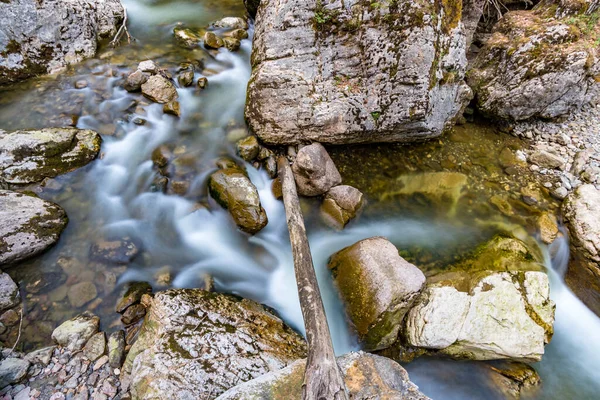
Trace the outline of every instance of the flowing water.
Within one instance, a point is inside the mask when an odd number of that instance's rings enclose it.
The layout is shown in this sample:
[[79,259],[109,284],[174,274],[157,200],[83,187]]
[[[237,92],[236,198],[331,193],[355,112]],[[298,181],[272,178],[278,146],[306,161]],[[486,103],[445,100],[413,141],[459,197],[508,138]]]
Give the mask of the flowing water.
[[[147,281],[157,290],[169,287],[202,287],[206,273],[214,278],[216,290],[251,298],[273,308],[291,326],[303,333],[283,206],[271,193],[271,182],[266,172],[246,163],[248,174],[257,187],[269,220],[267,227],[253,238],[238,231],[228,215],[207,195],[206,182],[220,156],[236,157],[231,138],[245,128],[243,110],[250,65],[251,39],[244,40],[238,52],[181,49],[174,41],[171,29],[179,23],[202,27],[223,16],[243,16],[242,1],[157,1],[127,0],[131,34],[138,40],[130,45],[101,51],[100,55],[55,77],[40,78],[9,88],[0,99],[0,126],[6,130],[71,124],[100,131],[104,138],[101,157],[88,166],[33,188],[43,198],[57,202],[67,211],[70,221],[58,244],[43,255],[7,270],[22,287],[26,316],[20,348],[27,350],[46,344],[55,325],[85,309],[93,308],[107,331],[123,328],[113,308],[128,282]],[[361,239],[377,235],[385,236],[427,273],[434,271],[501,231],[511,230],[527,241],[536,240],[533,219],[541,211],[516,201],[514,194],[533,177],[504,173],[497,161],[503,148],[518,149],[523,143],[476,122],[459,128],[440,140],[412,146],[352,146],[329,149],[346,182],[363,190],[369,202],[362,215],[342,232],[333,231],[320,221],[317,201],[303,200],[310,242],[337,354],[360,348],[347,325],[345,315],[326,268],[327,260],[332,253]],[[568,242],[561,240],[546,258],[552,282],[552,296],[557,304],[555,334],[542,361],[535,366],[544,384],[530,397],[542,399],[595,398],[600,390],[600,321],[565,286],[561,277],[568,259]],[[194,88],[178,88],[182,110],[181,119],[163,114],[161,105],[147,103],[139,94],[131,94],[120,88],[121,76],[149,57],[173,73],[181,62],[203,63],[195,75],[208,77],[209,87],[201,92]],[[412,379],[433,399],[490,399],[502,397],[476,363],[423,358],[406,365]],[[436,203],[420,199],[402,202],[395,194],[405,175],[450,170],[468,174],[470,182],[465,194]],[[88,257],[91,244],[105,237],[129,239],[141,252],[127,266],[98,263]],[[157,146],[167,144],[174,154],[170,173],[190,185],[185,195],[176,195],[171,187],[165,194],[155,189],[158,174],[150,158]],[[66,287],[78,280],[90,280],[96,284],[99,299],[75,309],[66,296]],[[545,197],[538,206],[542,210],[555,210],[557,205]],[[74,82],[84,79],[89,83],[86,89],[74,89]],[[504,199],[495,206],[487,202],[491,195]],[[43,287],[30,284],[41,280]]]

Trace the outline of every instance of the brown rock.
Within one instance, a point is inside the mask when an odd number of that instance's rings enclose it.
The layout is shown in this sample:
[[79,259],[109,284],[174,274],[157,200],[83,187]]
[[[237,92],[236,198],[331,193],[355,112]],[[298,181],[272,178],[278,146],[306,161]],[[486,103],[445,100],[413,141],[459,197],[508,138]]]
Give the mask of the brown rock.
[[171,101],[163,105],[163,112],[166,114],[175,115],[173,116],[179,117],[180,115],[180,103],[177,101]]
[[237,151],[241,158],[246,161],[250,162],[257,158],[258,154],[259,154],[260,148],[259,144],[255,136],[248,136],[248,137],[241,139],[236,143]]
[[205,77],[200,77],[197,82],[197,86],[201,89],[205,89],[208,85],[208,79]]
[[204,39],[204,43],[207,48],[211,48],[216,49],[220,48],[224,46],[224,43],[222,39],[212,32],[206,32],[203,39]]
[[139,304],[134,304],[127,308],[123,314],[121,320],[124,325],[130,325],[136,323],[144,317],[146,313],[146,309],[143,305]]
[[241,44],[240,40],[236,38],[232,37],[226,37],[223,39],[224,45],[229,51],[236,51],[240,48]]
[[69,288],[67,295],[70,302],[73,307],[78,308],[84,305],[97,297],[97,290],[95,286],[92,282],[86,281],[85,282],[81,282],[74,285]]
[[552,243],[556,238],[559,232],[558,223],[556,218],[552,213],[544,212],[538,219],[538,226],[540,233],[541,240],[545,243],[548,244]]
[[194,73],[193,70],[185,70],[180,73],[177,79],[179,84],[184,87],[187,87],[192,85],[194,77]]
[[171,81],[159,75],[152,76],[141,86],[142,94],[152,101],[164,104],[176,100],[178,96],[175,86]]
[[133,92],[141,90],[142,85],[148,81],[149,75],[139,70],[137,70],[130,74],[129,74],[123,86],[128,92]]
[[357,189],[351,186],[343,185],[333,187],[328,191],[321,206],[321,214],[325,221],[331,226],[337,229],[343,229],[348,222],[355,217],[362,206],[363,202],[363,194]]
[[325,149],[320,143],[314,143],[310,145],[303,147],[298,151],[296,159],[292,166],[293,171],[299,194],[305,196],[316,196],[324,194],[331,188],[340,184],[342,180],[338,170]]

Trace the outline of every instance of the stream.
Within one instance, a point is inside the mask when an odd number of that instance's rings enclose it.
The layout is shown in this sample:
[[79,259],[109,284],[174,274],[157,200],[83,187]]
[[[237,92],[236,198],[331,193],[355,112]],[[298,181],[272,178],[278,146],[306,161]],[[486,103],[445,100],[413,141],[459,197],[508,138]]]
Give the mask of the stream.
[[[124,0],[130,18],[130,31],[136,41],[130,45],[102,49],[97,57],[86,61],[57,76],[38,78],[10,87],[0,100],[0,126],[5,130],[67,125],[96,130],[104,136],[100,158],[86,167],[51,180],[37,190],[39,197],[59,203],[71,219],[58,244],[43,254],[6,271],[21,285],[26,312],[21,346],[26,351],[46,345],[55,326],[87,308],[73,308],[66,297],[66,275],[76,275],[95,282],[99,294],[93,312],[101,317],[102,329],[110,331],[121,326],[114,307],[128,282],[147,281],[156,289],[202,287],[206,273],[214,278],[215,290],[251,298],[272,308],[294,329],[303,332],[283,203],[274,198],[268,173],[249,164],[245,165],[268,215],[269,225],[254,237],[239,232],[229,215],[207,194],[206,183],[218,157],[228,156],[243,164],[236,154],[234,137],[246,128],[243,113],[250,70],[251,39],[245,39],[237,52],[179,48],[173,37],[173,27],[180,23],[201,27],[225,16],[244,16],[242,0],[153,1]],[[447,137],[412,146],[351,146],[329,150],[345,181],[363,191],[369,203],[361,216],[340,233],[329,228],[319,219],[318,204],[314,199],[302,199],[310,242],[337,355],[359,349],[327,270],[327,259],[335,252],[362,239],[384,235],[400,249],[417,254],[410,261],[421,267],[421,262],[435,268],[492,237],[498,231],[509,229],[527,241],[534,241],[527,207],[521,207],[511,219],[486,203],[489,196],[517,190],[530,176],[505,177],[495,161],[502,148],[524,146],[515,138],[497,133],[494,128],[478,121],[459,127]],[[533,365],[543,380],[540,388],[527,399],[594,399],[600,391],[600,320],[567,289],[561,277],[569,258],[566,238],[549,250],[540,241],[551,279],[551,297],[557,303],[555,333],[542,361]],[[203,68],[194,75],[208,77],[208,88],[200,92],[195,88],[177,87],[182,108],[180,119],[163,113],[162,105],[150,103],[120,87],[122,75],[147,58],[174,72],[180,63],[201,60]],[[422,358],[404,366],[420,389],[433,399],[503,399],[476,363]],[[449,208],[423,203],[405,204],[388,195],[399,177],[411,172],[439,171],[443,169],[461,169],[472,181],[467,194]],[[90,244],[107,237],[128,238],[141,252],[126,266],[105,266],[88,258]],[[167,144],[174,154],[172,174],[190,184],[185,195],[155,190],[157,173],[151,160],[153,150]],[[27,285],[40,277],[49,283],[42,290]],[[74,89],[74,83],[83,79],[89,83],[85,89]],[[461,165],[460,159],[469,157],[470,165]],[[557,207],[547,199],[549,209]]]

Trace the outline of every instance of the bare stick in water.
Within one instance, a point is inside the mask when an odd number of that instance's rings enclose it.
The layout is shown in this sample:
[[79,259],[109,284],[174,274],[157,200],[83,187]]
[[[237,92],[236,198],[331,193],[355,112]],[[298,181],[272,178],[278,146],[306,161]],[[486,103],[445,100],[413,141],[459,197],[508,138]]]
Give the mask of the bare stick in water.
[[125,32],[127,39],[128,43],[131,43],[131,37],[128,30],[126,25],[127,25],[128,18],[127,11],[126,7],[123,6],[124,12],[124,18],[121,26],[118,30],[110,44],[112,47],[116,47],[120,42],[123,35]]
[[286,158],[282,156],[278,160],[279,180],[281,180],[283,197],[292,250],[296,278],[301,308],[305,325],[308,344],[308,356],[302,389],[303,395],[303,400],[348,400],[343,379],[336,361],[329,329],[323,304],[314,268],[293,174]]

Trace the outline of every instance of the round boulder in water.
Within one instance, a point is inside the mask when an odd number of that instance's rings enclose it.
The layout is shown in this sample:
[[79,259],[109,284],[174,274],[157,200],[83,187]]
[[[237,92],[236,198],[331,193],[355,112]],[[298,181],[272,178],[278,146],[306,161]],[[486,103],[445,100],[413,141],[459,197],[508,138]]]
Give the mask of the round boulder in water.
[[53,203],[42,200],[35,196],[11,191],[0,190],[0,264],[14,263],[35,255],[43,251],[57,241],[68,220],[65,211],[59,206]]

